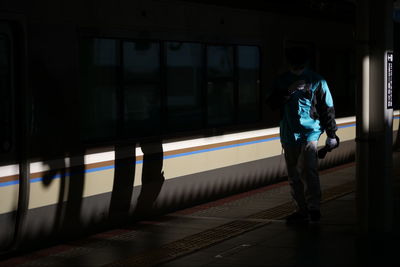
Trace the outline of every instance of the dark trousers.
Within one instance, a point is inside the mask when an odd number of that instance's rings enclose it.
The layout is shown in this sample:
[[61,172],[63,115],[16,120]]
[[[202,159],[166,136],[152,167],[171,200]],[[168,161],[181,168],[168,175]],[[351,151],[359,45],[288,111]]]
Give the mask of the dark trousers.
[[299,212],[313,209],[318,211],[320,208],[321,192],[320,185],[320,181],[318,173],[317,141],[311,141],[306,144],[298,145],[287,145],[283,144],[284,153],[288,175],[288,178],[291,189],[291,194]]

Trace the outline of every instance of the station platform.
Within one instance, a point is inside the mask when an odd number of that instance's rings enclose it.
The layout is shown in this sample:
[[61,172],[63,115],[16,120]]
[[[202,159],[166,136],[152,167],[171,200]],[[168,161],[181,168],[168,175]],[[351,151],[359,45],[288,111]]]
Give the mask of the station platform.
[[[321,223],[296,226],[287,225],[284,218],[295,210],[290,197],[290,190],[287,182],[283,182],[178,211],[153,219],[139,222],[70,242],[31,252],[1,261],[0,266],[161,266],[165,267],[210,266],[394,266],[400,266],[400,237],[398,233],[387,236],[362,236],[357,232],[355,202],[355,162],[320,172],[323,195]],[[393,154],[396,190],[400,189],[400,151]]]

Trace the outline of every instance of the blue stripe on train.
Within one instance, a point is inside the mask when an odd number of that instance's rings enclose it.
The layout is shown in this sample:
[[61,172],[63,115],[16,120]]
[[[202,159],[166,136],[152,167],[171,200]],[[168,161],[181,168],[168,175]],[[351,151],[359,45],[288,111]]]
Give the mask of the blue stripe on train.
[[[243,143],[224,146],[213,148],[183,153],[178,154],[174,155],[164,156],[163,159],[168,159],[197,154],[225,149],[243,146],[248,145],[271,141],[280,139],[278,136],[270,138]],[[116,166],[112,165],[107,166],[89,169],[84,171],[84,173],[89,173],[106,170],[112,169]],[[0,187],[9,186],[19,184],[19,180],[14,180],[16,181],[12,181],[0,183]],[[39,177],[37,178],[31,179],[31,183],[39,182],[43,181],[43,177]],[[357,124],[350,124],[348,125],[340,126],[337,128],[344,128],[353,127]],[[57,174],[50,179],[57,179],[62,177],[61,174]],[[142,164],[144,160],[136,161],[136,164]],[[70,176],[72,173],[65,173],[63,176]],[[400,115],[393,118],[396,119],[400,119]]]

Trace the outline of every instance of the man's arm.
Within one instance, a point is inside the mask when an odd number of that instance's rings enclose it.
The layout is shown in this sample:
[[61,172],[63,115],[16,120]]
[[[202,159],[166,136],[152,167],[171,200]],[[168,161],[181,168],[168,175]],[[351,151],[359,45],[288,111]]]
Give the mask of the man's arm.
[[317,91],[316,100],[317,100],[316,107],[322,127],[325,129],[326,133],[329,138],[335,138],[336,136],[337,127],[335,119],[335,111],[332,96],[325,80],[322,80],[320,85]]

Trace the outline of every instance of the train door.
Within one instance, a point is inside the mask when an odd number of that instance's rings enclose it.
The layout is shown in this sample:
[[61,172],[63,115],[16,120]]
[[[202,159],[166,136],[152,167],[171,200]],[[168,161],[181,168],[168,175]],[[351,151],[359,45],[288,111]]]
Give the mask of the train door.
[[15,232],[18,202],[19,186],[19,163],[17,159],[16,118],[17,120],[16,109],[15,73],[14,71],[15,67],[14,52],[14,39],[11,28],[7,23],[0,20],[0,252],[9,248],[13,241]]

